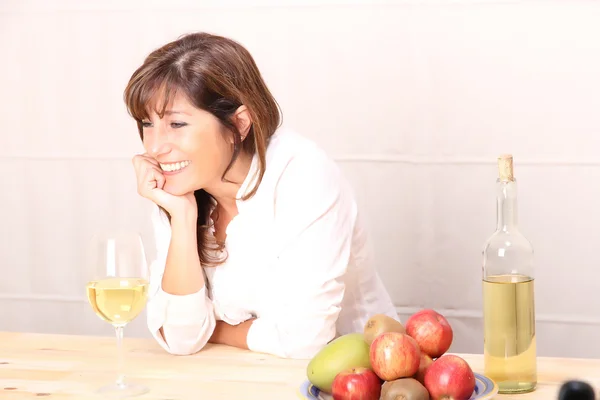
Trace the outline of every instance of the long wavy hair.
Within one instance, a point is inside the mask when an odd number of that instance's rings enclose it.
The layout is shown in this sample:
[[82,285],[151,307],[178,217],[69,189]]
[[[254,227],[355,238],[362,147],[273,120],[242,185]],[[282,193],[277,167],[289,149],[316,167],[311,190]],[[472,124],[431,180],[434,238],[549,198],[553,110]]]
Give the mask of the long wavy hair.
[[[124,98],[129,114],[136,120],[139,134],[143,140],[142,121],[148,118],[150,107],[154,104],[162,104],[161,109],[156,111],[161,118],[174,95],[179,92],[185,94],[195,107],[209,112],[219,120],[227,133],[233,136],[233,156],[222,177],[223,180],[241,152],[258,156],[258,174],[253,187],[242,199],[253,197],[261,182],[266,168],[265,155],[269,140],[282,121],[279,106],[265,83],[251,54],[237,42],[221,36],[205,33],[191,33],[183,36],[151,52],[140,67],[133,73],[124,92]],[[202,188],[194,193],[198,207],[197,236],[198,253],[203,266],[214,266],[225,260],[216,257],[213,250],[223,248],[209,232],[210,215],[214,199]],[[244,141],[232,119],[234,114],[241,105],[246,105],[251,117],[252,124]],[[160,93],[164,98],[160,102],[155,98]]]

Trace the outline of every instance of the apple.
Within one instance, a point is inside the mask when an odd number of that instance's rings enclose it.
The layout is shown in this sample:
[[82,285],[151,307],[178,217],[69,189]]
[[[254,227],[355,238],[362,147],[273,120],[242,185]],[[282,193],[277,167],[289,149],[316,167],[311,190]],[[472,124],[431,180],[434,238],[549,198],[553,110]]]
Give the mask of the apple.
[[363,367],[358,367],[341,371],[335,377],[332,384],[332,395],[334,400],[379,400],[382,382],[378,376],[370,369]]
[[431,365],[433,363],[433,359],[427,355],[423,353],[421,353],[420,362],[418,370],[415,376],[415,379],[424,385],[424,380],[425,374],[427,370]]
[[370,357],[371,367],[378,377],[386,381],[394,380],[406,377],[412,377],[418,370],[420,362],[420,351],[416,341],[405,334],[397,332],[386,332],[376,337],[370,347]]
[[462,358],[456,355],[446,354],[434,361],[427,370],[425,376],[425,386],[429,393],[432,400],[438,400],[442,399],[449,400],[468,400],[472,396],[476,383],[474,374],[468,363]]
[[416,340],[421,351],[429,356],[433,359],[440,357],[450,348],[453,340],[453,331],[446,318],[437,312],[431,309],[426,309],[418,312],[409,317],[405,325],[407,334]]

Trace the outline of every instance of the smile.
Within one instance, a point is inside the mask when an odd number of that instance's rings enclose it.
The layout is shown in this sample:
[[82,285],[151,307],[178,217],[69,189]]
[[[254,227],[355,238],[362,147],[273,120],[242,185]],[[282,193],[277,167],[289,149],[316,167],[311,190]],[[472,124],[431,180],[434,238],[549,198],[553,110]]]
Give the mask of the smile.
[[182,162],[171,163],[167,163],[165,164],[161,163],[159,164],[162,170],[168,172],[173,172],[178,171],[186,167],[190,164],[190,161],[180,161]]

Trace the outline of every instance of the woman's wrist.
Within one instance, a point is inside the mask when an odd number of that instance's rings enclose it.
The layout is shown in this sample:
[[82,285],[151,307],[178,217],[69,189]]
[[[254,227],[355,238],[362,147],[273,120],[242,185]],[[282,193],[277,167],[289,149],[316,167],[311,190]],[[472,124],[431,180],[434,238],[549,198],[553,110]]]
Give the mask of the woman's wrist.
[[192,226],[196,226],[198,215],[198,211],[196,207],[182,207],[178,209],[170,212],[171,220],[171,225],[174,226],[178,225],[187,227]]

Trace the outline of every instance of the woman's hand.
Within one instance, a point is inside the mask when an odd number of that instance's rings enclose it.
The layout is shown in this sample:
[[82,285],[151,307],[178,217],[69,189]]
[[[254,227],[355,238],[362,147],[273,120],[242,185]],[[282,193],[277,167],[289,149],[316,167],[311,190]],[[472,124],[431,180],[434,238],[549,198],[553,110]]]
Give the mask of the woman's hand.
[[171,218],[186,217],[197,218],[197,204],[193,192],[188,193],[180,196],[173,195],[163,190],[166,180],[158,162],[153,158],[146,154],[134,156],[132,160],[137,178],[137,190],[140,195],[150,200],[159,206],[163,208],[170,214]]

